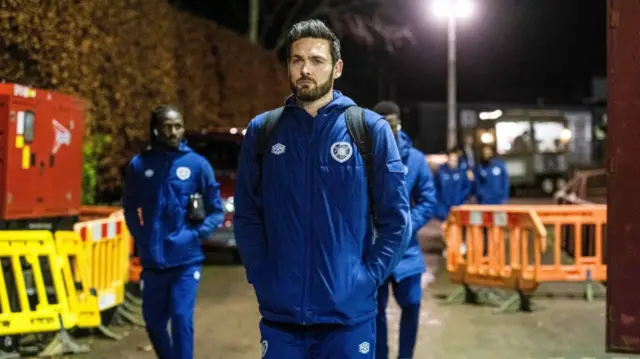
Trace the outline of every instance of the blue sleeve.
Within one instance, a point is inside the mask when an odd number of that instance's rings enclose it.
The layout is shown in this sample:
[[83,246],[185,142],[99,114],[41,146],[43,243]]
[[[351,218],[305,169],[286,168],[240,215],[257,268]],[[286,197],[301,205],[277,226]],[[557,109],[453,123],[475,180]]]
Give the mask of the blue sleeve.
[[436,192],[437,197],[439,200],[442,192],[441,173],[441,169],[438,169],[438,170],[435,175],[434,182]]
[[234,218],[234,233],[242,262],[245,267],[248,281],[252,284],[255,274],[259,269],[259,263],[266,257],[267,245],[264,229],[261,198],[254,193],[254,185],[257,180],[258,171],[255,159],[256,120],[252,120],[249,125],[241,147],[234,196],[235,211]]
[[[468,174],[465,170],[462,175],[463,185],[461,191],[462,191],[460,200],[464,203],[467,201],[472,194],[473,188],[473,181],[468,178]],[[474,177],[475,179],[475,175],[474,173]]]
[[129,231],[133,238],[140,238],[142,229],[138,212],[140,206],[137,194],[139,190],[135,187],[136,180],[135,182],[136,175],[135,158],[130,161],[125,178],[122,200],[122,205],[126,224]]
[[373,205],[377,214],[376,231],[376,240],[366,259],[366,265],[379,286],[386,279],[402,257],[411,239],[410,209],[408,195],[405,186],[405,174],[404,169],[393,134],[387,121],[381,120],[374,125],[372,138],[373,166],[373,189],[372,193]]
[[470,196],[474,196],[473,195],[477,197],[480,193],[479,192],[482,188],[482,186],[480,182],[480,170],[477,165],[476,167],[475,167],[471,170],[473,174],[473,181],[471,181],[471,185]]
[[507,171],[506,166],[503,162],[501,166],[503,177],[504,193],[503,203],[507,202],[510,196],[510,182],[509,175]]
[[207,215],[203,222],[197,227],[197,234],[199,239],[208,239],[213,234],[223,221],[224,216],[224,212],[220,195],[220,187],[215,178],[213,169],[208,161],[203,159],[202,171],[201,180],[202,178],[203,197]]
[[412,196],[414,200],[414,205],[411,211],[411,223],[413,231],[417,231],[429,222],[434,216],[437,203],[435,186],[433,177],[425,161],[424,163],[421,163],[416,184],[412,192]]

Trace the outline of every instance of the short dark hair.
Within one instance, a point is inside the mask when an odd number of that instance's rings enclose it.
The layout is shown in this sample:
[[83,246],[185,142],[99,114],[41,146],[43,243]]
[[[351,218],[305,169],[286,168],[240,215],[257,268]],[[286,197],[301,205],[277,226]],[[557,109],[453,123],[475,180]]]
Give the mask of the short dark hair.
[[383,116],[391,115],[395,115],[399,117],[400,117],[401,113],[400,107],[394,102],[390,101],[383,101],[381,102],[380,102],[374,106],[373,111]]
[[323,39],[329,41],[332,60],[334,64],[341,59],[341,47],[340,42],[334,32],[330,30],[328,26],[323,22],[317,19],[306,20],[301,21],[293,25],[288,34],[287,40],[286,53],[288,59],[289,57],[292,44],[296,41],[305,38],[310,38]]
[[152,111],[150,122],[151,128],[154,128],[161,124],[159,124],[160,119],[162,119],[165,114],[172,111],[180,113],[180,112],[175,106],[167,104],[163,104],[158,106]]
[[454,155],[459,155],[461,150],[459,147],[451,147],[453,148],[449,148],[446,153],[448,154],[446,155],[456,154]]

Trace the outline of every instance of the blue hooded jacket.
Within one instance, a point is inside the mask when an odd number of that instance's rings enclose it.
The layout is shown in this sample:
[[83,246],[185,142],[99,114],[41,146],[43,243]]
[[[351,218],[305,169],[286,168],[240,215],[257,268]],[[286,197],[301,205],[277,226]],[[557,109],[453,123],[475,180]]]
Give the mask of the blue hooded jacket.
[[476,193],[477,199],[479,204],[503,204],[508,201],[510,192],[510,182],[506,167],[503,161],[493,157],[488,163],[479,162],[475,167],[474,172]]
[[392,273],[394,280],[399,282],[408,277],[423,273],[426,269],[417,234],[420,229],[430,221],[434,214],[436,203],[436,192],[432,175],[423,153],[413,147],[411,139],[404,132],[399,131],[396,139],[401,158],[404,165],[406,173],[406,188],[411,200],[411,210],[412,234],[410,243],[402,259]]
[[294,103],[293,97],[288,98],[277,129],[271,136],[262,164],[262,180],[257,189],[256,135],[258,126],[265,120],[266,112],[258,116],[249,123],[241,151],[234,195],[235,205],[234,232],[248,280],[254,286],[261,315],[268,320],[302,325],[329,324],[353,325],[375,317],[377,312],[376,290],[397,264],[409,243],[411,230],[408,195],[406,191],[404,170],[390,126],[380,115],[366,110],[364,118],[372,136],[373,168],[373,202],[378,220],[375,241],[364,161],[348,133],[344,113],[355,102],[335,90],[332,101],[318,110],[315,118]]
[[[179,147],[177,151],[162,151],[151,149],[133,157],[128,168],[122,201],[126,223],[134,239],[143,269],[162,270],[202,262],[204,257],[201,247],[201,240],[208,239],[222,222],[224,213],[219,193],[219,186],[215,179],[213,169],[208,161],[183,143]],[[187,209],[190,196],[197,192],[202,195],[205,203],[207,216],[203,222],[198,224],[191,223],[187,217]],[[142,225],[137,209],[142,211]]]
[[435,217],[441,220],[446,220],[452,207],[464,204],[467,200],[472,190],[472,184],[467,175],[467,170],[460,166],[456,168],[452,169],[445,163],[440,166],[436,176],[436,184],[438,203]]

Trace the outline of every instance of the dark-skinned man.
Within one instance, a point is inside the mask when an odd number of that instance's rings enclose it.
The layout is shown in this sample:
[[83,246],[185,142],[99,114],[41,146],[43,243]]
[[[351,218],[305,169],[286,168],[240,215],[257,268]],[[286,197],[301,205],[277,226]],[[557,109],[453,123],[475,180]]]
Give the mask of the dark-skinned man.
[[[141,280],[143,315],[150,340],[159,359],[192,359],[194,348],[193,320],[197,291],[201,275],[201,264],[204,258],[200,242],[210,237],[222,221],[224,214],[217,181],[210,163],[187,146],[183,139],[184,133],[184,121],[180,112],[173,106],[161,105],[152,112],[150,123],[150,142],[148,148],[130,161],[125,181],[123,204],[126,223],[134,239],[143,269]],[[171,336],[166,328],[171,320]],[[139,209],[142,217],[140,222]]]

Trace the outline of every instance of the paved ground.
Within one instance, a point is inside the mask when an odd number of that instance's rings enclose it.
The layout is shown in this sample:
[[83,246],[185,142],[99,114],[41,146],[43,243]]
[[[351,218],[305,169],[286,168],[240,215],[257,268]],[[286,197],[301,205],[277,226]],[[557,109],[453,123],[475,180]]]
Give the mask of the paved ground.
[[[604,355],[604,303],[602,299],[590,304],[585,302],[578,296],[572,298],[565,295],[550,298],[541,294],[536,300],[543,308],[533,313],[494,314],[489,306],[443,305],[441,297],[451,292],[454,288],[442,273],[436,273],[436,280],[427,288],[423,305],[421,326],[415,359],[538,359],[625,358],[624,355]],[[259,318],[252,289],[246,284],[242,267],[227,265],[209,265],[204,269],[196,316],[196,359],[256,359],[260,357],[257,325]],[[126,334],[126,338],[118,343],[104,339],[83,339],[93,347],[91,354],[73,357],[80,359],[151,359],[155,356],[150,352],[144,331],[131,328],[114,328],[118,333]],[[398,310],[394,305],[388,310],[394,324],[391,331],[392,349],[395,350]],[[542,288],[542,292],[579,293],[579,287],[561,285],[554,287]],[[431,269],[437,267],[430,258]]]

